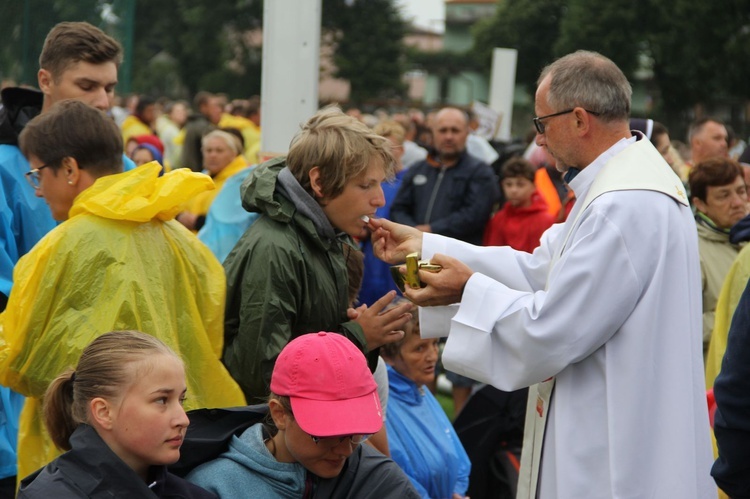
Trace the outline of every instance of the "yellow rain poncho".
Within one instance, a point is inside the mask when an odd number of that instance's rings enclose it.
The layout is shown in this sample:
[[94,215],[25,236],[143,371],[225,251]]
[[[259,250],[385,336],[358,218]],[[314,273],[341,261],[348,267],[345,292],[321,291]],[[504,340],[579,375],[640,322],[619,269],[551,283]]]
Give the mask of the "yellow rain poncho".
[[28,396],[20,419],[18,476],[23,477],[44,465],[59,454],[43,426],[41,398],[50,382],[67,367],[76,365],[82,349],[98,335],[111,330],[135,329],[154,335],[175,350],[185,360],[188,392],[185,409],[236,406],[245,404],[244,395],[219,360],[223,345],[225,279],[222,267],[212,254],[194,235],[173,219],[180,206],[194,195],[214,187],[209,177],[182,169],[158,177],[160,166],[154,162],[124,173],[102,177],[75,199],[67,220],[50,232],[18,263],[14,271],[14,285],[6,310],[0,317],[0,383]]
[[[216,188],[214,190],[202,192],[194,196],[191,200],[187,202],[184,208],[194,214],[199,215],[207,215],[211,205],[228,178],[249,167],[244,157],[240,155],[230,162],[226,167],[212,178]],[[236,196],[240,196],[239,190]]]

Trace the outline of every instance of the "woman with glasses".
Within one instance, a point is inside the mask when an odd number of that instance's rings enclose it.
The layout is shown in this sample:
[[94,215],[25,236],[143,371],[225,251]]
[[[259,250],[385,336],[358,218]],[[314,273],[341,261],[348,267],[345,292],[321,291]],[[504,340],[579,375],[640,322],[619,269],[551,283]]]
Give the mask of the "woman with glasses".
[[60,455],[43,425],[42,400],[46,387],[60,372],[76,362],[86,345],[107,330],[140,329],[163,341],[183,356],[189,372],[187,409],[236,406],[245,402],[242,392],[221,363],[224,286],[222,267],[210,252],[173,219],[183,203],[198,193],[213,187],[210,178],[184,170],[171,172],[159,178],[161,166],[153,162],[122,173],[122,138],[115,124],[104,113],[77,100],[62,101],[27,124],[20,137],[20,148],[29,161],[29,190],[44,198],[54,219],[62,222],[17,262],[14,283],[5,312],[0,317],[0,383],[26,396],[18,444],[18,475],[22,478]]
[[274,498],[342,497],[361,498],[406,498],[418,496],[396,464],[369,446],[360,444],[382,427],[382,413],[375,383],[364,356],[352,342],[340,334],[321,332],[303,335],[290,342],[280,353],[273,369],[269,402],[269,424],[257,423],[232,439],[227,450],[219,458],[199,466],[187,476],[188,480],[215,493],[221,498],[253,497]]
[[381,347],[381,354],[388,364],[389,386],[389,398],[386,422],[391,457],[405,472],[423,498],[464,499],[468,486],[471,463],[452,425],[437,400],[425,386],[433,383],[439,354],[437,338],[421,338],[418,320],[416,316],[405,328],[405,335],[401,341]]

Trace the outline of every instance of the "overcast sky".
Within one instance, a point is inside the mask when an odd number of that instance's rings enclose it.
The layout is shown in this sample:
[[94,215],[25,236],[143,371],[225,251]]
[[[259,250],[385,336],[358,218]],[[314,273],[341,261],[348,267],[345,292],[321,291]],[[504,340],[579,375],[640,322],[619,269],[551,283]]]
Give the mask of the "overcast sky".
[[420,27],[437,31],[443,31],[443,23],[445,15],[445,11],[444,0],[396,0],[397,5],[401,6],[403,15],[407,20],[413,18],[414,24]]

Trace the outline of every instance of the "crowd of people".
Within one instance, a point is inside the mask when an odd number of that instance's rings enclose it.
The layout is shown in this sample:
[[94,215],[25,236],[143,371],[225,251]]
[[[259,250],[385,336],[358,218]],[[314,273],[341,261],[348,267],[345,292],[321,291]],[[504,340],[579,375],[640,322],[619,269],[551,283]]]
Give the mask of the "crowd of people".
[[[750,409],[750,387],[746,388],[749,252],[748,152],[730,144],[730,129],[715,117],[692,123],[683,158],[662,123],[630,118],[631,86],[618,67],[601,54],[579,50],[542,68],[535,99],[534,141],[510,156],[477,133],[472,110],[449,106],[425,113],[416,109],[371,115],[327,105],[302,124],[284,157],[262,157],[259,96],[235,100],[200,91],[191,104],[138,94],[120,101],[114,94],[123,50],[118,42],[88,23],[65,22],[50,30],[39,58],[38,89],[4,88],[0,113],[0,495],[4,497],[222,497],[412,497],[456,499],[487,496],[487,475],[500,474],[492,497],[550,498],[607,497],[717,497],[715,482],[730,496],[747,493],[745,428]],[[448,418],[433,394],[442,368],[451,383],[454,415],[472,418],[472,397],[488,385],[511,401],[502,412],[526,414],[525,426],[493,430],[482,443],[503,452],[507,470],[479,456]],[[190,410],[247,407],[267,417],[227,433],[216,424],[217,452],[178,476],[181,444],[189,439]],[[398,290],[392,275],[413,252],[441,269],[417,273],[422,285]]]

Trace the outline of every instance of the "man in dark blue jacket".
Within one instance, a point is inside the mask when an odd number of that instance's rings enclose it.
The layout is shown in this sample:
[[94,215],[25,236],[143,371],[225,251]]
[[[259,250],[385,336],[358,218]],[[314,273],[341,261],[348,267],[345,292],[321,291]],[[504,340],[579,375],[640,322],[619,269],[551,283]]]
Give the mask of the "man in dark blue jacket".
[[498,182],[490,166],[466,153],[466,143],[469,130],[466,113],[456,108],[447,107],[437,113],[433,130],[436,153],[410,167],[406,173],[391,210],[391,220],[413,226],[425,232],[431,232],[459,239],[474,244],[481,245],[485,226],[490,216],[493,206],[500,196]]

